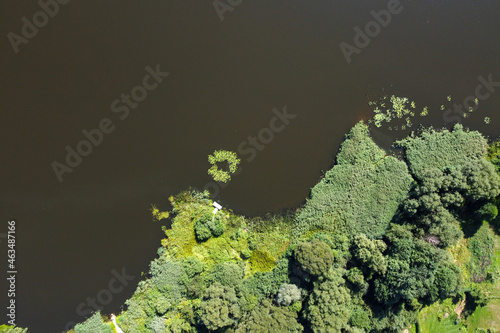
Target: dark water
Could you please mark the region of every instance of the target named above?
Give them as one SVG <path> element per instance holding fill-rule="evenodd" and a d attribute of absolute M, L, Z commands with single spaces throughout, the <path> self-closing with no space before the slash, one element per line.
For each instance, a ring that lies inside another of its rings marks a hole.
<path fill-rule="evenodd" d="M 243 155 L 242 171 L 216 197 L 227 206 L 244 215 L 256 215 L 299 206 L 321 174 L 333 165 L 332 159 L 350 126 L 371 116 L 367 101 L 388 93 L 411 98 L 420 106 L 430 106 L 430 117 L 413 119 L 426 125 L 449 126 L 439 108 L 451 94 L 455 103 L 475 93 L 479 76 L 500 81 L 500 1 L 433 1 L 403 2 L 402 9 L 348 64 L 338 45 L 342 42 L 353 44 L 355 26 L 363 27 L 373 19 L 369 11 L 388 8 L 386 1 L 243 1 L 220 20 L 211 1 L 72 1 L 63 6 L 34 37 L 19 45 L 19 52 L 15 54 L 7 33 L 21 34 L 23 15 L 31 19 L 40 8 L 36 1 L 3 0 L 0 4 L 0 25 L 3 38 L 0 60 L 0 125 L 0 232 L 6 232 L 8 219 L 17 220 L 17 325 L 30 327 L 33 332 L 58 332 L 70 321 L 82 322 L 77 306 L 99 295 L 105 302 L 103 313 L 116 312 L 132 293 L 141 273 L 155 256 L 162 237 L 160 224 L 152 222 L 149 211 L 151 203 L 168 210 L 168 197 L 190 186 L 202 189 L 209 181 L 207 155 L 220 148 L 236 151 L 251 136 L 269 126 L 275 108 L 297 116 L 249 161 L 250 153 Z M 85 138 L 81 131 L 96 129 L 103 118 L 109 118 L 114 130 L 104 135 L 101 143 L 59 182 L 51 165 L 55 161 L 65 164 L 66 146 L 74 148 Z M 121 120 L 110 104 L 142 83 L 148 66 L 171 73 Z M 495 90 L 463 124 L 491 136 L 500 135 L 500 87 Z M 135 278 L 125 288 L 112 294 L 112 301 L 105 298 L 114 271 L 122 271 Z M 376 141 L 387 148 L 393 139 L 408 132 L 388 131 L 386 127 L 372 131 Z M 7 267 L 6 241 L 0 244 L 1 279 L 5 282 Z M 6 283 L 0 291 L 1 309 L 7 307 Z M 483 123 L 485 115 L 492 119 L 490 126 Z M 2 309 L 0 322 L 7 321 Z"/>

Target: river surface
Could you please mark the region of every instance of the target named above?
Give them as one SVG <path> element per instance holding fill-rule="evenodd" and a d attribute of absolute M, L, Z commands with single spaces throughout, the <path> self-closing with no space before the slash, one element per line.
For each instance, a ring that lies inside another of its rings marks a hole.
<path fill-rule="evenodd" d="M 413 118 L 414 128 L 419 124 L 450 127 L 457 118 L 440 110 L 441 105 L 461 104 L 469 96 L 475 96 L 482 79 L 500 82 L 500 1 L 403 1 L 381 28 L 371 24 L 370 42 L 356 49 L 348 63 L 339 45 L 343 42 L 355 46 L 355 27 L 362 29 L 375 18 L 370 12 L 388 9 L 388 1 L 297 1 L 254 0 L 232 1 L 233 6 L 219 16 L 212 1 L 135 0 L 76 1 L 50 8 L 53 17 L 37 15 L 38 32 L 24 28 L 28 38 L 21 37 L 25 16 L 30 23 L 41 6 L 35 1 L 5 0 L 0 3 L 0 27 L 3 38 L 0 59 L 0 233 L 7 232 L 7 220 L 16 220 L 16 324 L 29 327 L 32 332 L 59 332 L 72 322 L 81 322 L 94 302 L 107 314 L 119 311 L 155 255 L 163 234 L 160 223 L 152 221 L 149 211 L 152 203 L 169 210 L 168 197 L 190 186 L 217 192 L 216 199 L 239 214 L 253 216 L 300 206 L 323 172 L 329 169 L 346 132 L 358 121 L 372 116 L 368 101 L 386 94 L 408 97 L 420 107 L 429 106 L 430 116 Z M 479 107 L 462 123 L 492 137 L 500 135 L 500 87 L 495 83 L 489 90 L 482 86 Z M 224 189 L 209 183 L 207 155 L 219 148 L 240 152 L 241 170 Z M 7 241 L 1 237 L 0 252 L 0 322 L 6 322 L 7 290 Z M 410 131 L 390 131 L 386 125 L 371 132 L 375 140 L 385 148 Z M 100 128 L 108 133 L 94 134 L 96 145 L 86 146 L 84 132 Z M 66 162 L 67 147 L 81 150 L 86 156 Z M 251 136 L 259 136 L 263 142 L 251 150 Z M 141 102 L 119 100 L 133 93 Z M 288 120 L 272 120 L 286 109 Z M 58 166 L 61 179 L 55 174 L 54 165 Z M 483 122 L 488 115 L 492 124 Z M 124 271 L 127 276 L 116 279 Z"/>

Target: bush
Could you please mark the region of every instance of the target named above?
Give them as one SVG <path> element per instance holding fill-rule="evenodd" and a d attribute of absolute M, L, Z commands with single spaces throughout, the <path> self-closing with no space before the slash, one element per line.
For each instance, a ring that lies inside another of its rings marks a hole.
<path fill-rule="evenodd" d="M 317 239 L 313 239 L 312 241 L 300 243 L 295 250 L 295 258 L 302 270 L 313 276 L 317 276 L 326 275 L 333 263 L 334 259 L 331 248 L 326 243 Z"/>
<path fill-rule="evenodd" d="M 88 332 L 97 333 L 113 333 L 112 329 L 109 325 L 105 324 L 99 312 L 96 312 L 89 318 L 84 322 L 76 325 L 74 329 L 76 333 L 90 333 Z"/>
<path fill-rule="evenodd" d="M 471 254 L 471 258 L 467 266 L 471 276 L 471 281 L 478 283 L 484 281 L 487 277 L 487 273 L 492 261 L 494 253 L 495 243 L 494 234 L 488 223 L 484 223 L 474 236 L 467 240 L 467 246 Z"/>
<path fill-rule="evenodd" d="M 223 224 L 218 215 L 213 216 L 213 213 L 207 212 L 202 214 L 199 218 L 195 220 L 194 224 L 195 232 L 197 240 L 202 242 L 207 240 L 213 236 L 220 236 L 224 232 L 225 228 L 224 224 Z"/>
<path fill-rule="evenodd" d="M 487 141 L 479 132 L 464 130 L 462 125 L 456 124 L 452 131 L 445 129 L 438 131 L 432 129 L 424 130 L 420 136 L 411 136 L 395 143 L 405 149 L 405 156 L 413 175 L 418 179 L 423 179 L 426 170 L 431 169 L 437 169 L 442 170 L 447 167 L 453 166 L 460 168 L 469 162 L 475 162 L 483 158 L 486 154 L 488 146 Z"/>
<path fill-rule="evenodd" d="M 498 209 L 496 205 L 492 203 L 488 202 L 479 208 L 476 213 L 479 218 L 483 220 L 485 220 L 489 222 L 493 221 L 498 215 Z"/>

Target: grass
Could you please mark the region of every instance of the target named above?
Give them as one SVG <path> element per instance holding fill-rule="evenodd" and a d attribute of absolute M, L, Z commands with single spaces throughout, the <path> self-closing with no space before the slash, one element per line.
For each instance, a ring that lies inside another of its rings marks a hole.
<path fill-rule="evenodd" d="M 450 298 L 442 302 L 437 302 L 421 310 L 418 316 L 419 327 L 418 332 L 423 333 L 457 333 L 461 332 L 461 326 L 454 323 L 457 318 L 457 314 L 454 311 L 454 305 Z"/>
<path fill-rule="evenodd" d="M 500 332 L 500 280 L 497 279 L 493 287 L 489 296 L 489 301 L 487 305 L 482 307 L 478 306 L 471 316 L 468 317 L 468 324 L 467 331 L 472 333 L 476 329 L 486 329 L 490 328 Z M 500 274 L 500 237 L 495 234 L 495 251 L 493 257 L 492 264 L 490 267 L 490 272 L 495 275 Z"/>

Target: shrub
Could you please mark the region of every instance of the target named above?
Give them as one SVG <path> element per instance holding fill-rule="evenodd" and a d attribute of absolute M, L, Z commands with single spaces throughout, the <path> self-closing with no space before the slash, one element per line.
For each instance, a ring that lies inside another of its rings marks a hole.
<path fill-rule="evenodd" d="M 105 324 L 99 312 L 96 312 L 89 318 L 84 322 L 76 325 L 74 329 L 76 333 L 90 333 L 88 332 L 97 333 L 112 333 L 113 331 L 109 325 Z"/>
<path fill-rule="evenodd" d="M 471 254 L 471 258 L 467 266 L 471 276 L 471 280 L 474 282 L 483 282 L 487 277 L 487 272 L 490 265 L 491 265 L 494 252 L 495 243 L 494 234 L 488 223 L 484 223 L 481 227 L 475 234 L 475 235 L 467 240 L 467 246 Z"/>
<path fill-rule="evenodd" d="M 462 125 L 456 124 L 452 131 L 445 129 L 438 131 L 432 129 L 424 130 L 419 137 L 414 135 L 395 143 L 405 149 L 405 155 L 412 173 L 417 179 L 423 179 L 425 170 L 430 169 L 437 169 L 442 170 L 447 167 L 454 166 L 460 168 L 469 162 L 475 162 L 482 158 L 486 155 L 488 145 L 486 140 L 479 132 L 464 130 Z"/>
<path fill-rule="evenodd" d="M 199 218 L 194 221 L 194 226 L 196 237 L 198 241 L 204 241 L 208 240 L 211 236 L 220 236 L 225 231 L 225 227 L 221 220 L 219 216 L 209 212 L 207 212 L 202 214 Z"/>
<path fill-rule="evenodd" d="M 483 220 L 490 221 L 494 220 L 497 217 L 498 213 L 498 209 L 496 205 L 492 203 L 488 202 L 479 208 L 476 213 L 479 218 Z"/>
<path fill-rule="evenodd" d="M 326 275 L 333 263 L 334 258 L 330 247 L 324 242 L 314 238 L 312 241 L 300 243 L 295 249 L 295 258 L 302 270 L 313 276 L 317 276 Z"/>

